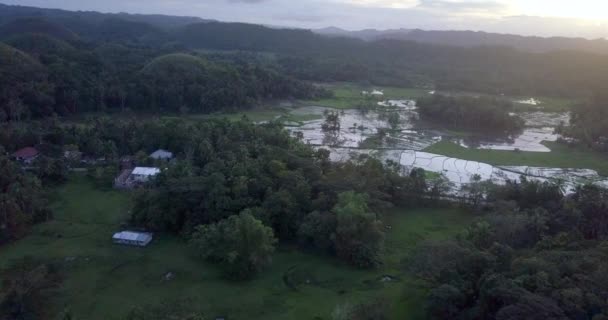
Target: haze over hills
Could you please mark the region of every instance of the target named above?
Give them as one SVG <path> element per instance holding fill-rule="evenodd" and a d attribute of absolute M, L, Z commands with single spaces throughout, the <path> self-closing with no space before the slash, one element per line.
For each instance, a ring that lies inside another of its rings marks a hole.
<path fill-rule="evenodd" d="M 211 21 L 197 17 L 179 16 L 173 16 L 157 14 L 141 14 L 119 13 L 103 13 L 92 11 L 71 11 L 59 9 L 53 9 L 22 6 L 7 5 L 0 3 L 0 25 L 5 24 L 18 19 L 35 17 L 44 18 L 50 20 L 61 21 L 65 23 L 83 23 L 92 24 L 99 23 L 104 20 L 111 17 L 133 22 L 147 23 L 159 28 L 172 28 L 200 22 Z"/>
<path fill-rule="evenodd" d="M 369 29 L 350 31 L 335 27 L 311 30 L 323 36 L 352 38 L 366 41 L 389 40 L 400 40 L 469 48 L 483 46 L 509 47 L 526 52 L 541 53 L 556 51 L 578 51 L 602 54 L 608 54 L 608 41 L 604 39 L 589 40 L 581 38 L 553 37 L 549 38 L 470 31 L 440 31 L 413 29 L 389 29 L 385 30 Z M 161 15 L 154 15 L 119 13 L 102 13 L 90 11 L 70 11 L 58 9 L 50 9 L 22 6 L 5 5 L 0 3 L 0 25 L 6 25 L 19 19 L 21 25 L 25 21 L 21 19 L 36 17 L 60 24 L 73 31 L 80 30 L 82 34 L 86 28 L 90 34 L 104 28 L 118 28 L 124 31 L 129 30 L 129 33 L 158 33 L 195 24 L 215 21 L 196 17 Z M 105 30 L 106 36 L 117 35 L 116 30 Z M 108 23 L 108 19 L 122 20 L 122 26 L 115 23 Z M 281 29 L 278 25 L 272 29 Z"/>
<path fill-rule="evenodd" d="M 393 29 L 383 30 L 369 29 L 354 31 L 350 31 L 334 27 L 313 30 L 314 32 L 325 36 L 354 38 L 369 41 L 373 41 L 386 39 L 411 41 L 434 44 L 463 47 L 494 46 L 511 47 L 522 51 L 539 53 L 555 51 L 581 51 L 602 54 L 608 53 L 608 41 L 604 39 L 589 40 L 582 38 L 554 37 L 547 38 L 543 37 L 493 33 L 473 31 L 443 31 L 412 29 Z"/>

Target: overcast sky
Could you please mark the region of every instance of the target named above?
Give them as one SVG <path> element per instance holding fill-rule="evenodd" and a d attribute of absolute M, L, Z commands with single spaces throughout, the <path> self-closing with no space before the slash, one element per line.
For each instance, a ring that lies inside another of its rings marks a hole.
<path fill-rule="evenodd" d="M 430 30 L 454 29 L 459 30 L 478 30 L 494 32 L 549 36 L 580 36 L 590 38 L 608 37 L 608 0 L 392 0 L 98 0 L 0 0 L 2 3 L 66 9 L 71 10 L 92 10 L 106 12 L 152 13 L 195 16 L 224 21 L 233 21 L 257 23 L 270 25 L 315 28 L 334 26 L 351 30 L 370 28 L 384 29 L 395 28 L 418 28 Z"/>

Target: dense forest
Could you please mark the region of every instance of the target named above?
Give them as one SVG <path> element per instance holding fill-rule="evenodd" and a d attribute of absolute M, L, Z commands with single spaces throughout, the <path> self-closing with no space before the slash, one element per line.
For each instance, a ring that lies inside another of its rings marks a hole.
<path fill-rule="evenodd" d="M 428 297 L 428 310 L 431 319 L 606 319 L 608 315 L 608 281 L 605 261 L 608 257 L 606 242 L 608 238 L 608 193 L 604 190 L 593 186 L 581 187 L 574 195 L 563 197 L 556 187 L 545 183 L 524 181 L 520 182 L 511 182 L 504 186 L 490 186 L 486 190 L 489 202 L 475 206 L 482 216 L 459 237 L 455 240 L 439 242 L 428 242 L 418 248 L 411 260 L 411 272 L 434 285 Z"/>
<path fill-rule="evenodd" d="M 16 35 L 7 39 L 5 44 L 0 44 L 0 121 L 17 121 L 54 115 L 67 115 L 85 112 L 121 111 L 128 110 L 151 112 L 191 112 L 208 113 L 221 110 L 251 108 L 266 99 L 311 98 L 328 93 L 309 84 L 281 74 L 276 67 L 229 57 L 211 60 L 205 58 L 204 54 L 190 53 L 165 54 L 166 50 L 137 48 L 113 44 L 100 44 L 92 48 L 74 46 L 67 42 L 47 35 L 29 33 Z"/>
<path fill-rule="evenodd" d="M 418 103 L 420 116 L 422 120 L 440 123 L 448 128 L 487 132 L 499 134 L 506 133 L 512 133 L 522 129 L 524 124 L 523 120 L 516 116 L 511 116 L 510 112 L 513 108 L 512 103 L 506 100 L 486 97 L 450 96 L 436 94 L 431 97 L 419 100 Z"/>

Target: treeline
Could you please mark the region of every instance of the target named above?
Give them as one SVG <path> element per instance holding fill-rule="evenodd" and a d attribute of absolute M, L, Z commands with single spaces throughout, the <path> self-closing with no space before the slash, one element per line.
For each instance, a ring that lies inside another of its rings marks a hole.
<path fill-rule="evenodd" d="M 450 128 L 495 133 L 508 133 L 515 132 L 522 129 L 524 125 L 523 119 L 510 115 L 510 110 L 514 109 L 511 102 L 494 98 L 486 97 L 456 96 L 449 96 L 437 94 L 430 97 L 418 100 L 419 112 L 421 119 L 426 121 L 440 123 Z"/>
<path fill-rule="evenodd" d="M 605 246 L 608 235 L 608 191 L 597 187 L 589 186 L 579 188 L 575 194 L 565 197 L 561 195 L 558 187 L 550 184 L 523 180 L 520 184 L 512 181 L 505 186 L 490 186 L 485 192 L 488 201 L 477 206 L 482 216 L 460 236 L 452 241 L 428 242 L 420 246 L 409 262 L 411 272 L 433 285 L 428 297 L 427 311 L 431 319 L 594 319 L 606 319 L 608 315 L 608 285 L 606 260 L 608 256 Z"/>

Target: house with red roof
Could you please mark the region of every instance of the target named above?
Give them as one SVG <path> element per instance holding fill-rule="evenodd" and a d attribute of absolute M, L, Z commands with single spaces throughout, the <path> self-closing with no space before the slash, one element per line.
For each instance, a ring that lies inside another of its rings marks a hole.
<path fill-rule="evenodd" d="M 17 151 L 12 155 L 15 160 L 20 162 L 25 165 L 29 165 L 33 163 L 33 162 L 39 155 L 39 151 L 36 149 L 32 147 L 27 147 Z"/>

